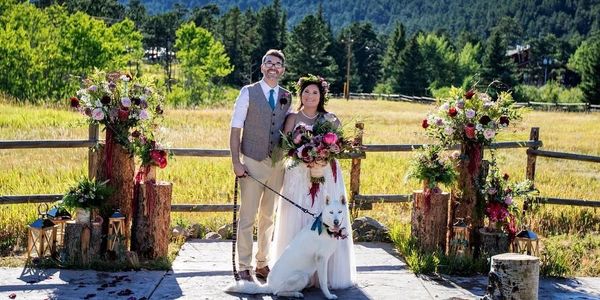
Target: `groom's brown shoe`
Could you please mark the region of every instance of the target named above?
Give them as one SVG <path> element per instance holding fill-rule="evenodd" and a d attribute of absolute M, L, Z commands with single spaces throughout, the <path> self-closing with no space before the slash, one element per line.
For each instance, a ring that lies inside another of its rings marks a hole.
<path fill-rule="evenodd" d="M 270 271 L 269 267 L 267 266 L 266 266 L 262 268 L 257 268 L 255 269 L 255 273 L 257 278 L 265 279 L 266 280 Z"/>
<path fill-rule="evenodd" d="M 241 271 L 238 273 L 240 280 L 243 280 L 251 282 L 255 282 L 255 280 L 253 276 L 251 275 L 250 270 L 244 270 L 246 271 Z"/>

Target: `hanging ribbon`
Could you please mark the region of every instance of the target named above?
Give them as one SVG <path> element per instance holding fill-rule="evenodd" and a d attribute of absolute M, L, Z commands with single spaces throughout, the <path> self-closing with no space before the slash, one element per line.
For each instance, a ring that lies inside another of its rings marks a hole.
<path fill-rule="evenodd" d="M 105 174 L 104 174 L 107 180 L 112 180 L 113 150 L 115 141 L 114 140 L 114 134 L 113 130 L 107 127 L 106 130 L 105 152 L 105 158 L 106 156 L 105 165 Z"/>

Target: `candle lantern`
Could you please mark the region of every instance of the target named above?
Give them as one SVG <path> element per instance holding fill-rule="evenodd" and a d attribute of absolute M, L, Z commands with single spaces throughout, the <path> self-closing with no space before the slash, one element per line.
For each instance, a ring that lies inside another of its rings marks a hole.
<path fill-rule="evenodd" d="M 464 256 L 468 254 L 469 250 L 469 241 L 470 237 L 469 233 L 469 229 L 463 218 L 457 218 L 457 221 L 453 225 L 453 237 L 451 240 L 451 254 L 458 256 Z"/>
<path fill-rule="evenodd" d="M 117 209 L 109 218 L 108 244 L 108 251 L 116 251 L 115 246 L 122 241 L 124 234 L 125 230 L 124 225 L 125 227 L 125 216 Z"/>
<path fill-rule="evenodd" d="M 55 253 L 56 233 L 56 226 L 47 216 L 48 204 L 40 204 L 38 207 L 38 212 L 39 218 L 29 225 L 28 232 L 28 241 L 27 256 L 28 260 L 32 258 L 39 258 L 50 257 Z M 46 209 L 43 214 L 41 210 L 43 205 L 45 205 Z"/>
<path fill-rule="evenodd" d="M 64 245 L 64 241 L 65 223 L 72 218 L 71 214 L 63 207 L 54 205 L 47 213 L 48 218 L 56 225 L 56 247 L 61 247 Z"/>

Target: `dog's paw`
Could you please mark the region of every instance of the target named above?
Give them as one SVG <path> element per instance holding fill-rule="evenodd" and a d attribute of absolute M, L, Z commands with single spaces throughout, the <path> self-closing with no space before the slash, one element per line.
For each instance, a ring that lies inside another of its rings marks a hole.
<path fill-rule="evenodd" d="M 303 293 L 299 292 L 295 292 L 293 297 L 298 298 L 302 298 L 304 297 Z"/>
<path fill-rule="evenodd" d="M 329 294 L 331 295 L 327 296 L 327 299 L 337 299 L 338 297 L 334 294 Z"/>

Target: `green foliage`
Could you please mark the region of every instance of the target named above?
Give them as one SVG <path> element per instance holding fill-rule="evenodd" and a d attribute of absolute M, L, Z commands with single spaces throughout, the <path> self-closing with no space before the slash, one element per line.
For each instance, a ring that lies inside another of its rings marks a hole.
<path fill-rule="evenodd" d="M 108 181 L 99 182 L 94 179 L 82 178 L 77 184 L 69 188 L 68 192 L 64 196 L 62 200 L 61 206 L 68 208 L 84 208 L 82 209 L 100 208 L 104 205 L 108 198 L 114 191 L 109 187 L 105 185 Z"/>
<path fill-rule="evenodd" d="M 481 76 L 482 84 L 487 85 L 493 82 L 500 82 L 496 85 L 493 86 L 499 88 L 493 91 L 494 94 L 507 90 L 514 86 L 516 82 L 515 75 L 514 77 L 516 67 L 511 59 L 504 54 L 506 54 L 507 46 L 506 40 L 502 37 L 502 33 L 495 29 L 487 41 L 481 69 Z"/>
<path fill-rule="evenodd" d="M 527 85 L 520 85 L 515 88 L 515 98 L 518 98 L 520 102 L 537 102 L 560 103 L 586 103 L 584 95 L 580 88 L 577 87 L 573 88 L 566 88 L 553 81 L 548 81 L 546 85 L 538 87 Z"/>
<path fill-rule="evenodd" d="M 443 147 L 439 145 L 425 145 L 423 148 L 416 150 L 413 161 L 412 159 L 407 174 L 407 178 L 414 178 L 422 182 L 426 182 L 431 190 L 439 184 L 443 184 L 450 187 L 455 181 L 457 177 L 456 168 L 451 157 L 445 152 Z"/>
<path fill-rule="evenodd" d="M 421 53 L 421 57 L 426 58 L 423 62 L 423 71 L 426 77 L 426 80 L 429 87 L 434 88 L 445 86 L 457 85 L 461 83 L 456 81 L 457 67 L 457 56 L 451 43 L 447 36 L 443 35 L 437 35 L 433 33 L 419 35 L 417 38 L 417 42 Z"/>
<path fill-rule="evenodd" d="M 576 70 L 581 76 L 581 82 L 579 86 L 584 94 L 587 101 L 593 104 L 600 104 L 600 30 L 593 35 L 581 44 L 569 61 L 569 66 Z"/>
<path fill-rule="evenodd" d="M 187 97 L 186 105 L 204 105 L 216 102 L 222 100 L 222 91 L 217 84 L 218 80 L 229 74 L 233 69 L 229 62 L 229 58 L 226 53 L 222 43 L 215 40 L 209 31 L 190 22 L 181 26 L 177 31 L 177 37 L 176 46 L 178 50 L 177 54 L 184 76 L 184 80 L 180 86 L 185 91 L 183 92 Z"/>
<path fill-rule="evenodd" d="M 345 45 L 346 41 L 351 40 L 351 77 L 350 88 L 352 92 L 363 92 L 368 93 L 372 92 L 381 75 L 381 58 L 384 48 L 371 23 L 353 23 L 348 27 L 343 29 L 338 38 L 338 45 Z M 344 55 L 344 59 L 342 64 L 338 61 L 340 65 L 340 70 L 345 76 L 347 68 L 346 60 L 347 58 L 347 51 Z"/>
<path fill-rule="evenodd" d="M 382 72 L 382 78 L 388 81 L 389 86 L 399 84 L 393 80 L 399 78 L 399 71 L 400 71 L 397 67 L 397 63 L 400 58 L 400 56 L 406 45 L 406 35 L 404 25 L 401 23 L 396 23 L 393 31 L 391 35 L 388 39 L 385 52 L 383 58 L 382 63 L 383 67 Z"/>
<path fill-rule="evenodd" d="M 332 56 L 327 53 L 328 48 L 330 44 L 328 27 L 324 20 L 319 15 L 308 15 L 294 28 L 289 36 L 289 40 L 285 50 L 286 58 L 286 76 L 290 81 L 294 82 L 299 78 L 307 74 L 317 74 L 327 79 L 335 77 L 339 69 Z"/>
<path fill-rule="evenodd" d="M 424 74 L 425 70 L 424 59 L 419 48 L 418 41 L 418 35 L 414 35 L 411 39 L 401 54 L 398 63 L 398 76 L 395 80 L 398 84 L 394 88 L 394 92 L 409 95 L 419 95 L 417 96 L 427 95 L 428 84 L 426 75 Z"/>
<path fill-rule="evenodd" d="M 543 249 L 541 255 L 541 266 L 540 273 L 547 276 L 562 276 L 560 277 L 572 276 L 577 272 L 582 276 L 589 276 L 600 271 L 600 266 L 597 262 L 600 258 L 600 253 L 598 250 L 600 247 L 600 236 L 597 234 L 589 234 L 581 237 L 574 235 L 557 235 L 543 240 Z"/>

